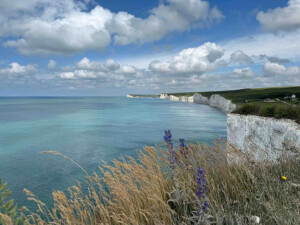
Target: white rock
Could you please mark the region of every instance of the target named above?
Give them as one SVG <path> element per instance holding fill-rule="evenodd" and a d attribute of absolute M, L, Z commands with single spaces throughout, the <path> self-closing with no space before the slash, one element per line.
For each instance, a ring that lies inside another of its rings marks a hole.
<path fill-rule="evenodd" d="M 161 94 L 160 97 L 160 99 L 170 99 L 170 97 L 166 94 Z"/>
<path fill-rule="evenodd" d="M 180 98 L 173 95 L 170 95 L 169 97 L 170 101 L 180 101 Z"/>
<path fill-rule="evenodd" d="M 238 147 L 240 149 L 245 152 L 254 152 L 255 159 L 258 160 L 263 159 L 264 156 L 271 160 L 275 160 L 287 149 L 293 149 L 300 152 L 300 125 L 295 122 L 296 121 L 281 119 L 277 119 L 250 115 L 228 114 L 227 117 L 227 139 L 228 143 Z"/>
<path fill-rule="evenodd" d="M 237 108 L 237 105 L 232 103 L 232 101 L 225 98 L 219 95 L 215 94 L 211 96 L 208 103 L 211 106 L 216 107 L 228 113 L 232 112 L 233 111 Z"/>
<path fill-rule="evenodd" d="M 195 93 L 193 97 L 194 102 L 200 104 L 208 104 L 208 100 L 209 102 L 208 98 L 200 94 L 196 93 Z"/>
<path fill-rule="evenodd" d="M 231 100 L 229 100 L 221 96 L 216 94 L 212 95 L 209 99 L 206 97 L 198 93 L 195 93 L 193 97 L 195 103 L 202 104 L 206 104 L 217 108 L 227 113 L 234 111 L 237 107 L 237 105 L 232 103 Z"/>
<path fill-rule="evenodd" d="M 256 224 L 260 224 L 260 217 L 256 216 L 251 216 L 250 221 L 252 223 Z"/>
<path fill-rule="evenodd" d="M 194 97 L 192 96 L 190 97 L 188 97 L 188 102 L 194 102 Z"/>
<path fill-rule="evenodd" d="M 300 188 L 300 184 L 292 183 L 291 182 L 291 186 L 296 188 Z"/>
<path fill-rule="evenodd" d="M 181 96 L 179 97 L 180 101 L 187 102 L 188 102 L 188 97 L 186 96 Z"/>

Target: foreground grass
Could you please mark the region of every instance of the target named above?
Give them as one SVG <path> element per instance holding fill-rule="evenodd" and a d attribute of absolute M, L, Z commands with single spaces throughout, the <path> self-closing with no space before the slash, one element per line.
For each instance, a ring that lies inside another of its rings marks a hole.
<path fill-rule="evenodd" d="M 60 191 L 53 192 L 54 205 L 51 209 L 38 200 L 34 194 L 27 190 L 28 199 L 37 203 L 39 211 L 31 212 L 25 206 L 20 210 L 26 224 L 36 224 L 40 225 L 49 224 L 79 225 L 86 224 L 212 224 L 253 224 L 253 216 L 258 216 L 261 224 L 283 225 L 288 224 L 300 224 L 300 190 L 297 185 L 300 181 L 300 162 L 299 153 L 290 158 L 284 154 L 276 164 L 265 160 L 255 164 L 250 154 L 246 155 L 231 147 L 228 152 L 224 152 L 225 144 L 217 141 L 214 146 L 199 144 L 180 147 L 172 150 L 169 144 L 168 150 L 157 147 L 146 147 L 141 151 L 137 160 L 129 157 L 120 161 L 113 161 L 113 165 L 107 165 L 101 168 L 99 174 L 87 175 L 88 193 L 84 193 L 80 184 L 69 188 L 69 195 Z M 238 159 L 228 162 L 227 156 L 230 152 L 231 158 Z M 53 154 L 62 155 L 56 152 L 46 152 Z"/>

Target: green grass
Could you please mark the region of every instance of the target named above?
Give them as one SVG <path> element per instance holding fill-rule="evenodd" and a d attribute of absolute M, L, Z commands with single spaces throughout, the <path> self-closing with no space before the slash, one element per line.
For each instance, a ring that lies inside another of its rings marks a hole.
<path fill-rule="evenodd" d="M 194 92 L 172 93 L 166 93 L 170 95 L 181 96 L 191 96 L 195 94 L 195 93 L 199 93 L 207 97 L 209 97 L 214 94 L 218 94 L 228 99 L 237 104 L 243 104 L 246 99 L 249 103 L 252 102 L 263 102 L 264 99 L 269 98 L 273 99 L 278 98 L 283 98 L 286 96 L 290 96 L 295 93 L 298 98 L 300 97 L 300 86 L 297 86 L 293 87 L 281 87 L 267 88 L 245 89 L 235 90 L 223 91 L 201 92 Z"/>

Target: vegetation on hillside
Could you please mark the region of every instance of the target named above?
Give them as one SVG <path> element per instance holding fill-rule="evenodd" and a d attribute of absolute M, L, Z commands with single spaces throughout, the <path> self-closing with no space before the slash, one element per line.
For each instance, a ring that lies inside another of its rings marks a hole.
<path fill-rule="evenodd" d="M 253 162 L 251 154 L 243 154 L 234 148 L 224 151 L 225 145 L 222 141 L 215 142 L 214 146 L 199 144 L 186 145 L 184 140 L 180 138 L 180 146 L 174 146 L 171 131 L 165 131 L 166 148 L 154 147 L 146 147 L 139 155 L 138 160 L 128 157 L 120 161 L 115 160 L 112 165 L 107 165 L 100 169 L 100 174 L 87 175 L 88 193 L 83 192 L 81 184 L 69 188 L 69 194 L 58 191 L 53 192 L 54 204 L 53 208 L 49 208 L 37 199 L 34 194 L 26 190 L 29 199 L 37 203 L 39 211 L 33 212 L 29 211 L 25 206 L 21 209 L 26 224 L 61 224 L 65 225 L 100 224 L 188 224 L 215 224 L 219 225 L 252 224 L 259 218 L 260 224 L 269 225 L 289 225 L 300 224 L 300 190 L 298 185 L 300 181 L 300 160 L 299 151 L 292 156 L 283 155 L 276 164 L 269 161 Z M 45 152 L 65 157 L 74 162 L 69 158 L 57 152 Z M 228 162 L 228 153 L 234 160 Z"/>
<path fill-rule="evenodd" d="M 300 124 L 300 87 L 299 86 L 295 87 L 289 87 L 267 88 L 246 89 L 225 91 L 207 92 L 197 92 L 204 96 L 209 97 L 214 94 L 218 94 L 238 105 L 240 107 L 233 112 L 235 113 L 247 115 L 255 115 L 269 117 L 273 117 L 279 119 L 290 119 L 294 120 Z M 189 92 L 187 93 L 169 93 L 170 95 L 181 96 L 191 96 L 195 94 L 195 92 Z M 294 100 L 290 97 L 295 94 L 296 98 Z M 264 102 L 267 98 L 270 102 Z"/>
<path fill-rule="evenodd" d="M 141 98 L 159 98 L 160 95 L 148 94 L 140 94 L 142 95 L 136 94 L 129 94 L 130 96 L 138 98 L 140 97 Z"/>
<path fill-rule="evenodd" d="M 267 88 L 246 89 L 234 90 L 225 91 L 203 92 L 196 92 L 174 93 L 168 93 L 169 95 L 182 96 L 191 96 L 195 94 L 196 93 L 202 94 L 204 96 L 209 97 L 214 94 L 218 94 L 222 96 L 227 99 L 232 100 L 232 102 L 238 104 L 243 104 L 246 100 L 248 103 L 255 102 L 262 102 L 266 99 L 268 98 L 273 99 L 279 98 L 280 99 L 284 99 L 284 97 L 293 95 L 294 93 L 299 99 L 300 95 L 300 86 L 297 86 L 293 87 L 289 87 Z"/>
<path fill-rule="evenodd" d="M 272 117 L 278 119 L 290 119 L 294 120 L 298 123 L 300 124 L 300 107 L 293 106 L 282 104 L 260 104 L 250 103 L 242 106 L 233 112 L 234 113 L 245 115 L 254 115 L 266 117 Z"/>

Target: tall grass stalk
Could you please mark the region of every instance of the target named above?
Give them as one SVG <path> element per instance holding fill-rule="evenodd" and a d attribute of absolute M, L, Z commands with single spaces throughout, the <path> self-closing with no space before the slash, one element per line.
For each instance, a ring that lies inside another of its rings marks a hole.
<path fill-rule="evenodd" d="M 215 142 L 213 146 L 197 144 L 187 146 L 183 154 L 179 149 L 166 150 L 159 147 L 146 147 L 140 152 L 137 160 L 131 157 L 120 160 L 114 160 L 112 165 L 106 165 L 99 168 L 99 172 L 87 176 L 89 188 L 87 193 L 83 193 L 81 184 L 68 188 L 69 196 L 60 191 L 53 192 L 54 206 L 50 208 L 40 201 L 30 191 L 26 190 L 29 200 L 36 202 L 39 210 L 32 212 L 23 206 L 22 214 L 27 224 L 35 224 L 39 225 L 50 224 L 76 225 L 89 224 L 132 224 L 136 225 L 149 224 L 252 224 L 251 217 L 258 216 L 261 220 L 261 224 L 270 225 L 300 224 L 300 189 L 291 183 L 300 184 L 300 156 L 283 155 L 277 163 L 266 161 L 256 162 L 251 159 L 251 155 L 246 155 L 234 148 L 228 148 L 225 143 Z M 200 166 L 204 170 L 207 190 L 203 199 L 207 205 L 207 209 L 203 210 L 203 204 L 196 194 L 198 186 L 197 181 L 197 170 Z M 176 161 L 173 165 L 170 158 L 176 154 Z M 228 154 L 235 159 L 228 162 Z"/>

